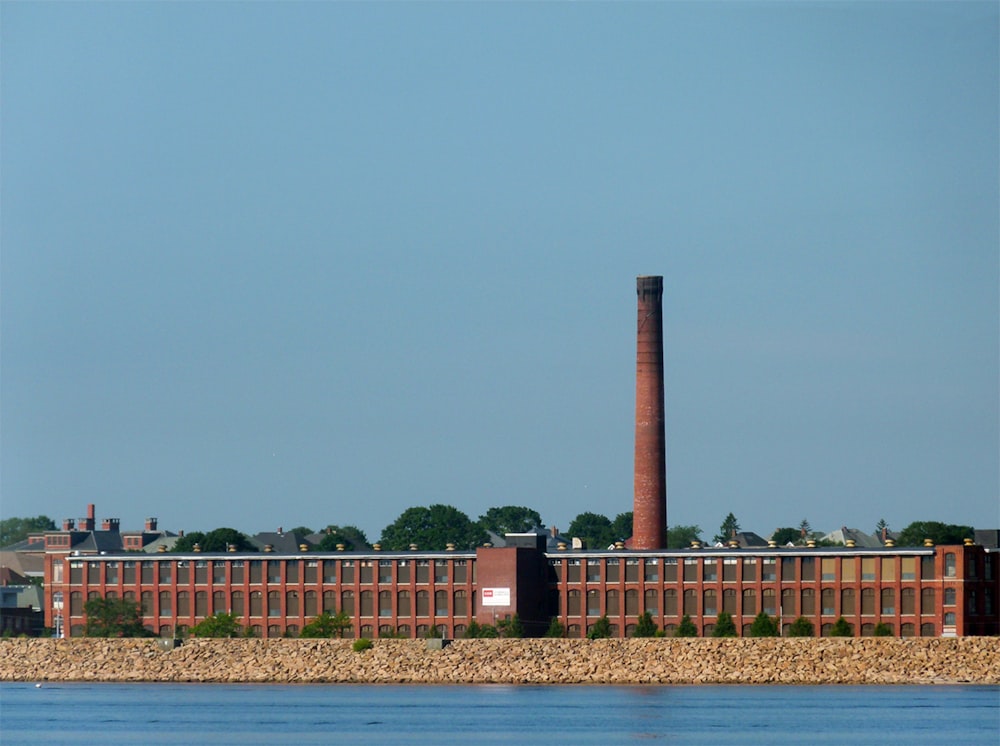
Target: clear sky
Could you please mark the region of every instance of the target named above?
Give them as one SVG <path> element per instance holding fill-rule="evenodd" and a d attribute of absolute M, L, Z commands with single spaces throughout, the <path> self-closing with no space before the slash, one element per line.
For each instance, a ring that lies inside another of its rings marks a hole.
<path fill-rule="evenodd" d="M 492 505 L 528 505 L 561 529 L 583 510 L 610 515 L 632 509 L 636 275 L 664 275 L 669 522 L 716 531 L 728 511 L 759 534 L 808 519 L 814 529 L 901 527 L 917 519 L 999 527 L 998 204 L 998 5 L 994 3 L 5 3 L 0 8 L 2 359 L 2 516 L 80 517 L 88 502 L 129 529 L 156 515 L 162 528 L 193 531 L 226 525 L 248 531 L 354 523 L 373 539 L 407 507 L 445 502 L 476 518 Z"/>

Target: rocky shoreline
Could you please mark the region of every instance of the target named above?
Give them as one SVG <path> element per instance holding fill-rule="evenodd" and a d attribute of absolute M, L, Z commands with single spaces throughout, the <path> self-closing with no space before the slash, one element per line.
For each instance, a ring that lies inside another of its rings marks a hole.
<path fill-rule="evenodd" d="M 144 639 L 16 639 L 0 641 L 0 681 L 205 682 L 225 683 L 532 684 L 1000 684 L 1000 638 L 968 637 L 951 639 L 912 638 L 730 639 L 626 639 L 584 640 L 550 639 L 456 640 L 435 651 L 423 640 L 374 640 L 371 649 L 355 653 L 350 640 L 256 639 L 191 639 L 170 650 L 161 641 Z"/>

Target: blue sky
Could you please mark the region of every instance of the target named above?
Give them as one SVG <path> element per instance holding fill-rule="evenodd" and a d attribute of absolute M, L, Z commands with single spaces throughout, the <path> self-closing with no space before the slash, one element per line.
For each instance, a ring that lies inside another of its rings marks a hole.
<path fill-rule="evenodd" d="M 728 511 L 759 534 L 808 519 L 816 530 L 933 520 L 999 526 L 998 185 L 998 6 L 994 3 L 536 3 L 4 3 L 0 6 L 1 514 L 78 517 L 88 503 L 132 529 L 150 515 L 174 531 L 358 524 L 373 539 L 407 507 L 446 502 L 476 518 L 492 505 L 528 505 L 561 529 L 583 510 L 613 515 L 631 509 L 636 274 L 664 275 L 669 522 L 716 531 Z"/>

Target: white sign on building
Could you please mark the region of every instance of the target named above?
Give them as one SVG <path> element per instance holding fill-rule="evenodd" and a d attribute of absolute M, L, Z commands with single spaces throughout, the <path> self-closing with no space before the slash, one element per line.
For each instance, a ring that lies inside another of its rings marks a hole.
<path fill-rule="evenodd" d="M 498 588 L 482 588 L 482 606 L 510 606 L 511 600 L 510 587 L 500 587 Z"/>

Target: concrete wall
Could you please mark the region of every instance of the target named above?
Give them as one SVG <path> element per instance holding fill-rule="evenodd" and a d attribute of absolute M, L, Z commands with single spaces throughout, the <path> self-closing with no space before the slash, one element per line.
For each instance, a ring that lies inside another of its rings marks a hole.
<path fill-rule="evenodd" d="M 285 639 L 189 640 L 175 650 L 163 651 L 156 640 L 44 639 L 0 639 L 0 681 L 131 681 L 315 683 L 326 682 L 381 683 L 416 683 L 687 684 L 694 683 L 881 684 L 1000 683 L 1000 638 L 971 637 L 951 639 L 838 638 L 760 639 L 456 640 L 441 650 L 428 650 L 424 640 L 375 640 L 371 649 L 356 654 L 350 641 Z"/>

